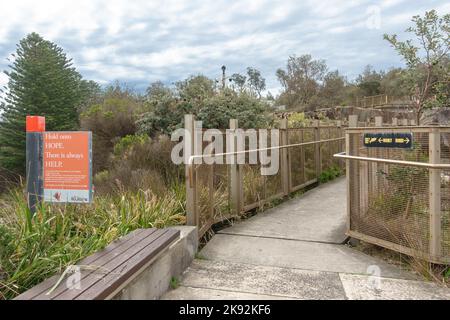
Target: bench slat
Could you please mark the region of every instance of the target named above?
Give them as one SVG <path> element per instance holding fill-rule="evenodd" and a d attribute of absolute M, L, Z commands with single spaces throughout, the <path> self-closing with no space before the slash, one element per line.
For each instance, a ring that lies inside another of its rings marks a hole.
<path fill-rule="evenodd" d="M 117 257 L 121 257 L 127 252 L 133 251 L 133 249 L 137 244 L 142 242 L 150 238 L 151 240 L 153 236 L 158 233 L 158 229 L 147 229 L 142 232 L 136 237 L 131 237 L 123 244 L 113 250 L 109 251 L 109 254 L 104 255 L 100 254 L 98 259 L 93 259 L 95 260 L 87 259 L 92 262 L 89 264 L 98 268 L 108 268 L 107 264 L 113 262 Z M 67 277 L 50 295 L 42 294 L 33 298 L 33 300 L 53 300 L 60 295 L 62 295 L 68 291 L 74 291 L 81 292 L 78 290 L 70 290 L 66 285 Z M 82 286 L 83 286 L 85 282 L 88 277 L 94 277 L 97 279 L 101 278 L 101 274 L 100 274 L 95 270 L 91 270 L 81 269 L 81 279 L 80 279 Z M 78 283 L 74 283 L 71 285 L 75 285 Z M 82 287 L 82 291 L 84 288 Z"/>
<path fill-rule="evenodd" d="M 125 267 L 129 260 L 157 240 L 166 233 L 170 233 L 179 237 L 179 231 L 171 229 L 161 229 L 154 232 L 118 255 L 112 258 L 108 256 L 104 257 L 104 261 L 102 261 L 101 266 L 109 271 L 106 276 L 100 276 L 95 271 L 82 278 L 81 282 L 82 290 L 71 290 L 67 288 L 61 293 L 52 296 L 52 299 L 59 300 L 71 300 L 75 299 L 93 286 L 99 282 L 104 282 L 105 277 L 112 273 L 118 272 L 122 272 L 120 266 Z M 160 243 L 161 247 L 164 243 Z M 141 257 L 143 260 L 145 257 Z"/>
<path fill-rule="evenodd" d="M 85 258 L 78 263 L 80 265 L 88 265 L 93 263 L 104 256 L 108 254 L 112 254 L 128 242 L 133 240 L 142 236 L 144 232 L 154 231 L 156 229 L 138 229 L 133 231 L 127 235 L 114 241 L 102 250 L 95 253 Z M 49 278 L 37 285 L 23 293 L 15 298 L 15 300 L 31 300 L 41 295 L 44 295 L 56 284 L 62 273 L 53 276 Z M 64 281 L 59 285 L 64 288 Z"/>
<path fill-rule="evenodd" d="M 102 300 L 107 298 L 112 294 L 124 283 L 149 262 L 172 243 L 179 238 L 179 230 L 168 230 L 154 242 L 146 247 L 130 259 L 116 268 L 90 288 L 77 297 L 76 300 Z"/>

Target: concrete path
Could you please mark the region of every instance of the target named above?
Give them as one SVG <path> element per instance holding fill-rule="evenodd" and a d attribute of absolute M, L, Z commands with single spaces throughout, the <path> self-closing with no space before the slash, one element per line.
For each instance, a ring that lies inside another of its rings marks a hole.
<path fill-rule="evenodd" d="M 248 299 L 252 300 L 279 299 L 450 299 L 450 289 L 442 288 L 432 283 L 419 281 L 413 274 L 386 263 L 379 259 L 366 255 L 343 244 L 345 240 L 346 212 L 346 184 L 344 179 L 340 179 L 318 187 L 299 197 L 219 232 L 203 249 L 182 278 L 180 287 L 165 295 L 163 299 Z M 379 271 L 380 277 L 372 276 Z"/>

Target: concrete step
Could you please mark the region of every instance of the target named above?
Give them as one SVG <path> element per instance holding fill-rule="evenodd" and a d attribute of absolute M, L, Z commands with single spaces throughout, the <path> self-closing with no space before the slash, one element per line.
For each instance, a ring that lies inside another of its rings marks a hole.
<path fill-rule="evenodd" d="M 219 290 L 203 288 L 198 288 L 182 286 L 169 292 L 161 299 L 164 300 L 297 300 L 287 297 L 283 297 L 267 295 L 255 294 L 242 292 L 232 291 Z"/>
<path fill-rule="evenodd" d="M 219 261 L 195 260 L 184 275 L 181 281 L 181 287 L 167 294 L 164 299 L 192 299 L 196 298 L 221 299 L 231 297 L 238 299 L 245 297 L 253 299 L 345 299 L 345 295 L 338 273 L 333 273 L 263 266 L 257 266 L 245 264 Z"/>
<path fill-rule="evenodd" d="M 209 260 L 220 261 L 266 266 L 318 271 L 367 275 L 371 275 L 370 266 L 376 266 L 381 270 L 381 277 L 409 279 L 417 279 L 414 275 L 397 267 L 390 265 L 377 258 L 366 255 L 349 247 L 342 245 L 290 240 L 218 234 L 201 250 L 200 255 Z"/>
<path fill-rule="evenodd" d="M 342 283 L 348 299 L 357 300 L 450 300 L 450 289 L 443 287 L 431 282 L 417 281 L 398 279 L 375 278 L 371 277 L 358 275 L 340 274 L 341 281 Z"/>
<path fill-rule="evenodd" d="M 308 300 L 338 299 L 365 300 L 450 300 L 450 289 L 441 287 L 433 283 L 420 281 L 399 279 L 370 277 L 370 276 L 274 267 L 260 266 L 229 262 L 201 260 L 196 259 L 182 277 L 180 287 L 167 293 L 161 299 L 168 300 L 277 300 L 283 299 Z"/>
<path fill-rule="evenodd" d="M 285 239 L 314 241 L 341 244 L 347 238 L 345 234 L 346 228 L 346 201 L 341 200 L 345 199 L 346 191 L 346 187 L 345 178 L 341 178 L 331 182 L 320 186 L 309 191 L 303 195 L 294 199 L 287 201 L 276 207 L 261 213 L 251 218 L 219 232 L 223 234 L 246 235 L 253 236 L 279 238 Z"/>

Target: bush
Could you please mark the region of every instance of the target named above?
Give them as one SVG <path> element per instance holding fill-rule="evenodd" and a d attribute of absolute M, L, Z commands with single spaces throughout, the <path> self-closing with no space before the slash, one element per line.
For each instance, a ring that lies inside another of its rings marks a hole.
<path fill-rule="evenodd" d="M 94 172 L 98 172 L 108 167 L 109 160 L 110 156 L 113 151 L 115 143 L 121 138 L 126 136 L 135 134 L 136 130 L 136 121 L 138 114 L 142 112 L 143 108 L 143 103 L 130 93 L 122 91 L 118 89 L 107 91 L 103 100 L 100 104 L 91 105 L 86 111 L 81 114 L 81 126 L 82 130 L 93 131 L 93 144 Z"/>
<path fill-rule="evenodd" d="M 288 119 L 288 127 L 291 128 L 296 128 L 305 127 L 311 124 L 311 119 L 307 119 L 304 112 L 299 112 L 297 113 L 293 113 Z"/>
<path fill-rule="evenodd" d="M 153 139 L 145 135 L 140 135 L 136 136 L 127 136 L 118 141 L 114 148 L 114 155 L 111 157 L 109 170 L 100 172 L 94 177 L 94 182 L 96 193 L 101 194 L 106 194 L 119 193 L 125 190 L 137 191 L 140 190 L 149 190 L 158 195 L 163 195 L 174 184 L 181 184 L 184 180 L 184 167 L 175 165 L 171 160 L 171 154 L 174 143 L 166 136 L 160 136 Z"/>

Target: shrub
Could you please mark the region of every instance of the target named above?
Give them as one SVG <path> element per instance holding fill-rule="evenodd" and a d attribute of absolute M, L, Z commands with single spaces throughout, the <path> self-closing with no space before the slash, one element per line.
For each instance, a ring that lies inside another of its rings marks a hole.
<path fill-rule="evenodd" d="M 118 89 L 111 90 L 106 93 L 102 102 L 91 106 L 81 114 L 81 126 L 82 130 L 93 131 L 93 144 L 94 172 L 98 172 L 108 167 L 109 160 L 110 156 L 113 151 L 115 143 L 121 138 L 126 136 L 135 134 L 136 130 L 136 119 L 138 114 L 142 112 L 143 104 L 134 96 L 130 93 L 121 91 Z"/>
<path fill-rule="evenodd" d="M 297 113 L 293 113 L 288 119 L 288 124 L 289 128 L 294 128 L 305 127 L 311 124 L 311 119 L 307 119 L 304 112 L 299 112 Z"/>
<path fill-rule="evenodd" d="M 95 176 L 94 182 L 96 193 L 103 194 L 122 192 L 126 190 L 138 191 L 139 190 L 149 190 L 158 195 L 162 195 L 174 184 L 182 183 L 184 176 L 183 167 L 175 165 L 171 160 L 171 154 L 174 143 L 166 136 L 160 136 L 153 139 L 145 135 L 139 136 L 127 136 L 118 141 L 114 148 L 115 152 L 110 161 L 110 167 L 108 171 L 103 171 Z"/>

